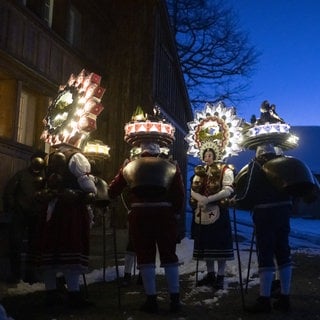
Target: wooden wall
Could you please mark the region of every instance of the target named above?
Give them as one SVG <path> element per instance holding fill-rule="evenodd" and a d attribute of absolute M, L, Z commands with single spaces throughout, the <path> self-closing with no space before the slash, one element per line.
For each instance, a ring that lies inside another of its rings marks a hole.
<path fill-rule="evenodd" d="M 56 0 L 52 28 L 49 28 L 39 16 L 25 7 L 17 0 L 2 0 L 0 4 L 0 81 L 6 79 L 1 74 L 6 74 L 26 87 L 38 93 L 43 105 L 39 116 L 45 111 L 45 100 L 56 95 L 59 84 L 65 84 L 71 73 L 78 74 L 83 68 L 102 75 L 102 86 L 107 89 L 102 101 L 104 110 L 98 119 L 98 129 L 91 134 L 93 139 L 98 139 L 109 145 L 111 157 L 105 164 L 102 176 L 108 181 L 114 177 L 124 160 L 129 154 L 130 147 L 123 140 L 125 123 L 129 121 L 138 104 L 146 112 L 151 113 L 155 104 L 159 105 L 176 128 L 176 140 L 172 150 L 182 169 L 184 176 L 186 175 L 186 145 L 184 138 L 186 131 L 186 122 L 192 120 L 192 114 L 169 24 L 164 0 L 108 0 L 102 1 L 68 0 Z M 82 16 L 81 42 L 74 46 L 68 43 L 66 36 L 69 4 L 75 6 Z M 3 145 L 16 146 L 14 135 Z M 16 147 L 16 159 L 20 157 L 19 150 L 26 150 L 25 145 Z M 43 127 L 41 121 L 35 131 L 37 136 Z M 11 111 L 18 106 L 12 101 L 8 107 Z M 10 175 L 13 169 L 7 168 Z M 11 119 L 14 124 L 17 119 Z"/>

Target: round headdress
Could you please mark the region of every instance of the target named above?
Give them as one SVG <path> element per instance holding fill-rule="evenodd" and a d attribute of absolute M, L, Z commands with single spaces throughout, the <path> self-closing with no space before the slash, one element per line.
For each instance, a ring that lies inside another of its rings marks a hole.
<path fill-rule="evenodd" d="M 299 138 L 295 135 L 290 132 L 290 125 L 285 122 L 276 112 L 276 106 L 273 104 L 270 105 L 268 101 L 266 100 L 262 102 L 260 109 L 260 118 L 251 124 L 246 123 L 244 126 L 242 146 L 247 149 L 255 150 L 259 146 L 267 144 L 271 144 L 277 148 L 283 150 L 293 149 L 298 146 L 298 142 Z"/>
<path fill-rule="evenodd" d="M 165 148 L 172 144 L 175 138 L 174 139 L 175 128 L 169 123 L 165 120 L 158 107 L 154 107 L 154 114 L 152 115 L 145 114 L 140 106 L 138 106 L 132 117 L 130 122 L 126 124 L 124 129 L 125 133 L 124 140 L 132 146 L 135 147 L 139 147 L 143 143 L 156 143 L 161 147 Z"/>
<path fill-rule="evenodd" d="M 101 113 L 104 108 L 100 102 L 105 91 L 105 89 L 100 86 L 101 76 L 94 73 L 90 73 L 83 69 L 78 76 L 71 75 L 67 83 L 60 86 L 58 93 L 56 97 L 48 108 L 47 114 L 43 121 L 44 123 L 44 129 L 40 138 L 51 145 L 67 144 L 78 148 L 82 148 L 84 143 L 88 138 L 90 133 L 96 129 L 96 122 L 97 116 Z"/>
<path fill-rule="evenodd" d="M 236 114 L 235 108 L 231 107 L 226 107 L 223 102 L 219 102 L 213 105 L 207 103 L 202 111 L 195 112 L 195 116 L 193 121 L 188 123 L 189 132 L 185 139 L 188 142 L 189 146 L 187 153 L 195 157 L 202 157 L 203 153 L 206 149 L 213 149 L 216 156 L 216 160 L 223 160 L 231 156 L 237 155 L 242 149 L 240 146 L 241 138 L 241 125 L 243 120 L 237 117 Z"/>

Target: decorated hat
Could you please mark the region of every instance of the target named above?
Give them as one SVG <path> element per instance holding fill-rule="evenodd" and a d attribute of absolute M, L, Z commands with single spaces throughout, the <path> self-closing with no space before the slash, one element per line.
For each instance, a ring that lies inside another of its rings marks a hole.
<path fill-rule="evenodd" d="M 76 76 L 72 74 L 66 84 L 60 86 L 57 96 L 49 106 L 47 113 L 44 119 L 44 129 L 41 135 L 41 139 L 52 146 L 62 144 L 66 144 L 71 145 L 77 148 L 82 148 L 85 141 L 86 142 L 91 132 L 96 129 L 96 121 L 97 117 L 104 109 L 101 102 L 105 89 L 100 86 L 101 76 L 87 71 L 84 69 Z"/>
<path fill-rule="evenodd" d="M 203 154 L 206 149 L 213 149 L 216 156 L 216 160 L 223 160 L 231 156 L 237 155 L 242 149 L 240 145 L 241 139 L 241 132 L 242 128 L 241 125 L 243 121 L 242 119 L 237 117 L 235 108 L 231 107 L 226 107 L 222 101 L 215 104 L 211 104 L 207 103 L 202 111 L 195 112 L 195 116 L 193 121 L 188 123 L 189 132 L 185 139 L 188 142 L 189 146 L 187 153 L 195 157 L 199 157 L 201 159 Z"/>
<path fill-rule="evenodd" d="M 139 147 L 143 144 L 150 143 L 158 144 L 159 146 L 163 148 L 167 147 L 173 143 L 174 139 L 175 128 L 165 119 L 161 113 L 160 108 L 156 107 L 154 109 L 154 114 L 152 115 L 145 114 L 142 108 L 139 105 L 136 110 L 132 116 L 131 121 L 126 124 L 124 128 L 125 133 L 124 140 L 129 144 L 134 147 Z"/>
<path fill-rule="evenodd" d="M 268 100 L 264 100 L 261 105 L 260 110 L 260 117 L 253 123 L 249 124 L 247 123 L 244 125 L 242 146 L 247 149 L 256 150 L 259 146 L 272 144 L 277 150 L 287 150 L 292 149 L 298 146 L 299 138 L 290 131 L 290 125 L 288 124 L 277 114 L 275 105 L 268 102 Z"/>

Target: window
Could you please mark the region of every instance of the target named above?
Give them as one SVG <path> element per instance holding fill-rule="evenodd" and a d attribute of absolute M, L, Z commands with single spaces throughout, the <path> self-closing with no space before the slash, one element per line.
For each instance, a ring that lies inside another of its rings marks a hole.
<path fill-rule="evenodd" d="M 30 93 L 26 92 L 27 91 L 22 90 L 20 98 L 19 114 L 18 118 L 18 122 L 17 141 L 20 143 L 32 146 L 34 141 L 35 120 L 36 108 L 36 97 Z"/>
<path fill-rule="evenodd" d="M 54 4 L 54 0 L 21 0 L 24 5 L 32 11 L 38 16 L 44 20 L 45 20 L 49 27 L 53 26 L 52 25 L 53 9 Z"/>
<path fill-rule="evenodd" d="M 82 19 L 80 12 L 73 6 L 70 7 L 68 24 L 67 35 L 67 41 L 71 44 L 76 47 L 79 47 L 81 44 L 81 17 Z"/>
<path fill-rule="evenodd" d="M 0 118 L 0 136 L 5 138 L 12 139 L 14 135 L 14 131 L 15 115 L 17 103 L 17 81 L 13 79 L 6 79 L 6 75 L 5 78 L 0 80 L 0 111 L 1 109 Z"/>
<path fill-rule="evenodd" d="M 44 2 L 43 17 L 44 19 L 47 23 L 50 28 L 51 28 L 52 24 L 53 9 L 54 1 L 55 0 L 45 0 Z"/>
<path fill-rule="evenodd" d="M 39 144 L 41 134 L 43 130 L 43 120 L 47 112 L 50 97 L 37 92 L 24 86 L 23 82 L 13 78 L 3 72 L 0 67 L 0 137 L 11 141 L 16 142 L 30 146 L 35 146 Z"/>

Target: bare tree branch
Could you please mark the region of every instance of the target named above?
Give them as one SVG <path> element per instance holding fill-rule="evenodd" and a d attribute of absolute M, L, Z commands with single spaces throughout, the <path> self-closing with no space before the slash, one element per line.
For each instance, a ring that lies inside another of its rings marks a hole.
<path fill-rule="evenodd" d="M 250 77 L 258 60 L 259 54 L 253 46 L 250 46 L 248 35 L 242 31 L 239 25 L 237 17 L 232 9 L 226 5 L 224 1 L 214 0 L 167 0 L 169 13 L 177 44 L 178 53 L 186 83 L 189 93 L 191 102 L 195 108 L 201 104 L 201 108 L 205 102 L 215 102 L 221 100 L 228 101 L 234 103 L 242 101 L 246 98 L 244 95 L 250 84 Z"/>

